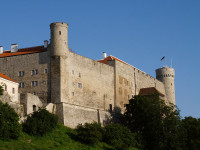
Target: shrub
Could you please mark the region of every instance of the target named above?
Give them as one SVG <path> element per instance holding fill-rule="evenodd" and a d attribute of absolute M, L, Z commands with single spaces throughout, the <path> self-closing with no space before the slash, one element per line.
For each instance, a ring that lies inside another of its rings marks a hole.
<path fill-rule="evenodd" d="M 7 104 L 3 104 L 1 101 L 0 103 L 0 139 L 4 140 L 13 139 L 18 139 L 19 135 L 20 137 L 21 129 L 21 125 L 19 123 L 19 117 L 16 112 L 15 112 L 13 108 L 12 108 Z"/>
<path fill-rule="evenodd" d="M 132 146 L 134 147 L 136 144 L 135 137 L 134 139 L 134 134 L 132 133 L 131 132 L 128 128 L 119 124 L 115 124 L 113 123 L 109 125 L 108 124 L 105 128 L 104 137 L 104 142 L 106 142 L 106 143 L 111 145 L 116 149 L 122 150 L 127 149 Z"/>
<path fill-rule="evenodd" d="M 42 136 L 47 133 L 52 131 L 57 125 L 58 121 L 58 117 L 56 115 L 49 113 L 46 109 L 42 109 L 40 108 L 39 110 L 35 112 L 31 115 L 29 115 L 26 121 L 22 124 L 23 128 L 23 131 L 31 135 L 40 136 Z"/>
<path fill-rule="evenodd" d="M 78 125 L 76 129 L 78 138 L 81 142 L 88 144 L 95 145 L 93 144 L 97 144 L 101 141 L 102 141 L 103 130 L 101 126 L 101 124 L 95 122 L 93 123 L 86 123 L 83 125 Z"/>

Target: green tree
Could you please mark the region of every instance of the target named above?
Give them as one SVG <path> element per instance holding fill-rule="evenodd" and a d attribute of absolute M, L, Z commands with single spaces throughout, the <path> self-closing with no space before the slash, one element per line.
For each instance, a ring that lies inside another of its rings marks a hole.
<path fill-rule="evenodd" d="M 19 123 L 19 117 L 16 112 L 15 112 L 13 108 L 12 108 L 6 103 L 7 104 L 3 104 L 0 100 L 0 139 L 4 140 L 13 139 L 18 139 L 19 135 L 20 137 L 21 129 L 21 125 Z"/>
<path fill-rule="evenodd" d="M 181 121 L 180 134 L 179 132 L 180 136 L 181 137 L 179 137 L 182 142 L 182 145 L 181 146 L 183 150 L 199 150 L 200 146 L 200 119 L 198 119 L 191 117 L 186 117 Z"/>
<path fill-rule="evenodd" d="M 102 141 L 103 133 L 103 128 L 100 126 L 102 125 L 96 122 L 92 122 L 94 123 L 86 123 L 84 124 L 85 125 L 79 124 L 76 129 L 77 133 L 77 136 L 78 140 L 79 140 L 84 143 L 93 145 L 97 144 Z"/>
<path fill-rule="evenodd" d="M 42 109 L 40 108 L 39 110 L 35 112 L 31 115 L 29 115 L 27 119 L 22 125 L 23 127 L 23 131 L 31 135 L 40 136 L 42 136 L 47 133 L 52 131 L 52 130 L 56 128 L 58 121 L 58 117 L 56 115 L 49 113 L 46 109 Z"/>
<path fill-rule="evenodd" d="M 170 104 L 171 105 L 166 105 L 164 101 L 160 99 L 158 94 L 152 94 L 151 96 L 147 97 L 138 95 L 133 98 L 129 100 L 129 104 L 125 105 L 126 109 L 125 113 L 124 114 L 125 121 L 125 125 L 127 125 L 131 131 L 141 136 L 140 141 L 141 145 L 143 145 L 143 149 L 150 150 L 174 150 L 178 149 L 179 145 L 177 134 L 178 132 L 178 125 L 180 121 L 179 111 L 176 110 L 174 105 Z"/>
<path fill-rule="evenodd" d="M 2 86 L 0 86 L 0 95 L 3 95 L 4 90 Z"/>
<path fill-rule="evenodd" d="M 127 147 L 134 147 L 136 146 L 135 135 L 132 133 L 131 132 L 128 128 L 119 124 L 116 124 L 112 123 L 110 124 L 106 126 L 105 125 L 104 132 L 104 139 L 103 137 L 104 142 L 105 142 L 113 146 L 115 149 L 120 150 L 125 150 L 129 148 Z"/>

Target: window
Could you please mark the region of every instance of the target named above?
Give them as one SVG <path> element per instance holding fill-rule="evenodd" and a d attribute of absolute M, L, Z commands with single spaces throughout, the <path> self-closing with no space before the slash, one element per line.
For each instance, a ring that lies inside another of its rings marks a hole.
<path fill-rule="evenodd" d="M 78 83 L 78 88 L 82 88 L 82 83 Z"/>
<path fill-rule="evenodd" d="M 48 69 L 46 69 L 45 68 L 44 73 L 48 73 Z"/>
<path fill-rule="evenodd" d="M 15 88 L 12 88 L 12 94 L 15 94 Z"/>
<path fill-rule="evenodd" d="M 37 75 L 38 73 L 38 69 L 32 70 L 32 74 L 31 72 L 32 75 Z"/>
<path fill-rule="evenodd" d="M 18 76 L 24 76 L 25 72 L 24 74 L 24 71 L 20 71 L 18 74 Z"/>
<path fill-rule="evenodd" d="M 72 92 L 72 96 L 76 95 L 74 94 L 76 93 Z"/>
<path fill-rule="evenodd" d="M 37 111 L 36 110 L 36 105 L 33 105 L 33 112 Z"/>
<path fill-rule="evenodd" d="M 112 112 L 112 104 L 109 104 L 109 111 Z"/>
<path fill-rule="evenodd" d="M 79 77 L 81 77 L 81 73 L 79 73 Z"/>
<path fill-rule="evenodd" d="M 20 83 L 19 84 L 19 88 L 24 88 L 24 82 Z"/>
<path fill-rule="evenodd" d="M 127 87 L 129 85 L 129 81 L 127 81 Z"/>
<path fill-rule="evenodd" d="M 74 70 L 72 70 L 72 74 L 74 75 Z"/>
<path fill-rule="evenodd" d="M 129 96 L 128 94 L 128 98 L 129 100 Z"/>
<path fill-rule="evenodd" d="M 7 85 L 5 85 L 5 91 L 7 91 Z"/>
<path fill-rule="evenodd" d="M 61 31 L 59 31 L 59 35 L 61 35 Z"/>
<path fill-rule="evenodd" d="M 33 86 L 38 86 L 38 81 L 32 81 L 31 84 Z"/>

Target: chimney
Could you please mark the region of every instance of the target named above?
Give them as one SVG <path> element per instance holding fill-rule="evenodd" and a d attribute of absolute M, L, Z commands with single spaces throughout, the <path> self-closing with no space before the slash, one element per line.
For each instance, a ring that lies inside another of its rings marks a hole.
<path fill-rule="evenodd" d="M 18 44 L 11 44 L 11 53 L 19 51 L 18 50 Z"/>
<path fill-rule="evenodd" d="M 3 54 L 3 46 L 0 46 L 0 54 Z"/>
<path fill-rule="evenodd" d="M 48 46 L 48 41 L 46 40 L 44 40 L 44 48 L 47 48 Z"/>
<path fill-rule="evenodd" d="M 107 53 L 105 52 L 103 52 L 103 58 L 104 60 L 107 56 Z"/>

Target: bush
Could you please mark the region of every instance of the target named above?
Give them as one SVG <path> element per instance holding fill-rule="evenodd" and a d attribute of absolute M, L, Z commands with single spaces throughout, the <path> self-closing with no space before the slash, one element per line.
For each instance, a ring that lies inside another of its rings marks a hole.
<path fill-rule="evenodd" d="M 13 139 L 18 139 L 19 135 L 20 137 L 21 129 L 21 125 L 19 123 L 19 117 L 16 112 L 15 112 L 13 108 L 12 108 L 7 104 L 3 104 L 0 100 L 0 139 L 4 140 Z"/>
<path fill-rule="evenodd" d="M 95 145 L 93 144 L 97 144 L 101 141 L 102 141 L 103 130 L 101 126 L 102 125 L 95 122 L 93 123 L 86 123 L 83 125 L 78 125 L 76 129 L 78 138 L 81 142 L 88 144 Z"/>
<path fill-rule="evenodd" d="M 47 133 L 52 131 L 57 125 L 58 121 L 58 117 L 55 115 L 50 113 L 45 109 L 39 109 L 39 110 L 35 112 L 31 115 L 29 115 L 26 121 L 22 124 L 23 128 L 23 131 L 31 135 L 40 136 L 42 136 Z"/>
<path fill-rule="evenodd" d="M 116 149 L 120 150 L 129 149 L 127 148 L 133 146 L 133 148 L 136 144 L 135 137 L 134 139 L 134 134 L 132 133 L 131 132 L 128 128 L 119 124 L 115 124 L 111 123 L 113 124 L 108 125 L 105 127 L 104 138 L 104 142 L 106 142 L 106 143 L 111 145 Z"/>

